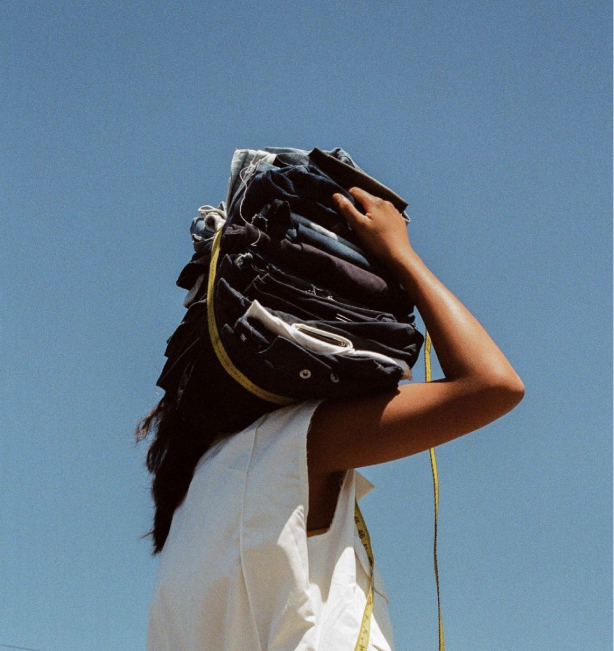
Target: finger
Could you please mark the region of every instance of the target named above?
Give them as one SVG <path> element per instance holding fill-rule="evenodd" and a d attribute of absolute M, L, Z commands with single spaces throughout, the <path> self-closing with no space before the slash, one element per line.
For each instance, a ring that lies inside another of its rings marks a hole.
<path fill-rule="evenodd" d="M 363 219 L 364 215 L 358 211 L 354 205 L 346 197 L 338 193 L 333 195 L 333 198 L 336 202 L 340 210 L 345 217 L 351 221 L 356 220 Z"/>
<path fill-rule="evenodd" d="M 358 187 L 353 187 L 349 189 L 349 193 L 360 203 L 366 211 L 376 200 L 377 202 L 377 197 L 362 189 Z"/>

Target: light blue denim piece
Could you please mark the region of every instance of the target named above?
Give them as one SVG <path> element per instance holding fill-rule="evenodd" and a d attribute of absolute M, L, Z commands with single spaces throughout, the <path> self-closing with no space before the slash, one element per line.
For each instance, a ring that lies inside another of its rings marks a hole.
<path fill-rule="evenodd" d="M 226 200 L 226 204 L 230 213 L 234 205 L 234 201 L 242 187 L 255 172 L 277 167 L 274 163 L 277 159 L 282 165 L 304 165 L 312 163 L 309 157 L 309 151 L 295 148 L 273 147 L 267 147 L 263 150 L 236 149 L 232 160 Z M 362 172 L 363 171 L 353 160 L 349 154 L 339 147 L 325 153 L 330 155 Z"/>
<path fill-rule="evenodd" d="M 341 244 L 346 247 L 351 249 L 361 254 L 363 253 L 362 249 L 353 243 L 339 235 L 330 231 L 324 227 L 302 216 L 295 213 L 291 213 L 292 220 L 297 223 L 313 230 Z"/>

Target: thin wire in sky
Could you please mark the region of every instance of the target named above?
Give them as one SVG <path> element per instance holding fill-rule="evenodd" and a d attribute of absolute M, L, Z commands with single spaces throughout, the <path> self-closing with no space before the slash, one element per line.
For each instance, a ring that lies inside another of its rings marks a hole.
<path fill-rule="evenodd" d="M 15 649 L 15 650 L 28 651 L 43 651 L 39 649 L 34 649 L 30 647 L 26 647 L 10 645 L 0 643 L 0 648 Z"/>

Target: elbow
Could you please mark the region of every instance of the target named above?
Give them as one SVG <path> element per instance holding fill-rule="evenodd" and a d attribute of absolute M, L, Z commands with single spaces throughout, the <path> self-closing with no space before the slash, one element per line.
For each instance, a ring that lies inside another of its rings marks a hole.
<path fill-rule="evenodd" d="M 522 400 L 525 394 L 525 386 L 521 379 L 516 375 L 515 376 L 514 380 L 508 383 L 505 388 L 506 396 L 510 406 L 510 410 L 516 407 Z"/>
<path fill-rule="evenodd" d="M 525 385 L 513 369 L 509 369 L 504 372 L 499 372 L 488 378 L 487 382 L 486 391 L 489 395 L 491 400 L 498 406 L 501 411 L 501 415 L 510 411 L 516 407 L 522 400 L 525 394 Z"/>

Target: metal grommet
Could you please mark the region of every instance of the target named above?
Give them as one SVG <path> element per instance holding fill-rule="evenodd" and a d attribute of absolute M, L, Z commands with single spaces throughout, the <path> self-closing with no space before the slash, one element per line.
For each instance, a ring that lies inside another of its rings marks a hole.
<path fill-rule="evenodd" d="M 299 374 L 302 379 L 306 379 L 310 378 L 312 374 L 310 373 L 312 372 L 307 369 L 302 369 Z"/>
<path fill-rule="evenodd" d="M 330 376 L 331 381 L 335 383 L 339 383 L 340 381 L 340 377 L 333 373 L 331 373 Z"/>

